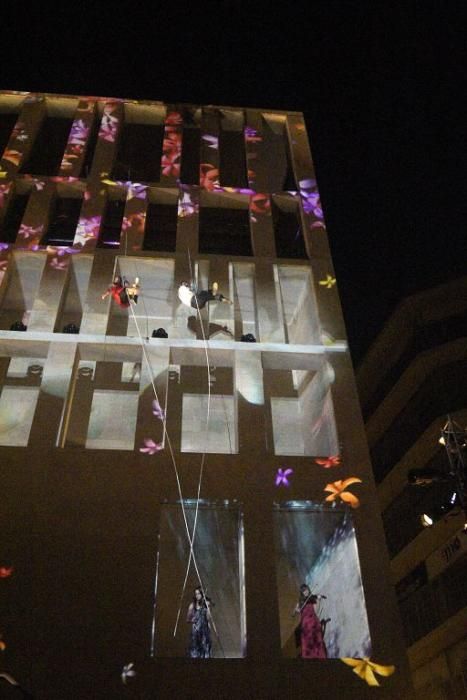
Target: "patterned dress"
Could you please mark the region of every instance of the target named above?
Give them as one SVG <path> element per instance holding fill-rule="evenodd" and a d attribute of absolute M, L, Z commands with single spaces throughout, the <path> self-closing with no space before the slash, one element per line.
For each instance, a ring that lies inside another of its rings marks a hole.
<path fill-rule="evenodd" d="M 315 611 L 313 602 L 310 600 L 302 607 L 300 615 L 300 629 L 301 651 L 301 658 L 327 658 L 327 652 L 323 637 L 320 621 Z"/>
<path fill-rule="evenodd" d="M 188 622 L 191 622 L 191 630 L 190 641 L 188 651 L 188 656 L 192 658 L 211 658 L 211 637 L 208 618 L 208 612 L 205 605 L 202 605 L 198 608 L 191 605 L 188 614 Z"/>

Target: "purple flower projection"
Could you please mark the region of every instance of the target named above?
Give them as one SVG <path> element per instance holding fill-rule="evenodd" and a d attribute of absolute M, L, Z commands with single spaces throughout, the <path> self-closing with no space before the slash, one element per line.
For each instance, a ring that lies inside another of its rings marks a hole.
<path fill-rule="evenodd" d="M 84 145 L 88 135 L 90 127 L 82 119 L 78 119 L 73 122 L 70 133 L 69 142 L 71 144 L 75 144 Z"/>
<path fill-rule="evenodd" d="M 153 400 L 152 405 L 152 412 L 154 416 L 155 416 L 162 421 L 164 421 L 166 416 L 165 417 L 165 412 L 161 407 L 158 401 L 157 400 Z"/>
<path fill-rule="evenodd" d="M 178 203 L 178 217 L 182 218 L 191 216 L 199 212 L 199 203 L 193 199 L 192 193 L 190 190 L 190 186 L 183 185 L 179 185 L 180 189 L 180 197 Z"/>
<path fill-rule="evenodd" d="M 138 449 L 141 453 L 145 453 L 149 455 L 153 455 L 162 450 L 163 448 L 162 443 L 155 443 L 152 439 L 148 438 L 144 438 L 143 442 L 145 446 Z"/>
<path fill-rule="evenodd" d="M 287 487 L 290 485 L 289 478 L 293 473 L 293 468 L 284 468 L 286 469 L 279 468 L 276 473 L 275 482 L 276 487 L 283 486 Z"/>
<path fill-rule="evenodd" d="M 66 270 L 69 264 L 69 260 L 68 259 L 64 259 L 60 261 L 58 257 L 55 257 L 51 259 L 50 263 L 50 267 L 54 268 L 54 269 L 59 271 Z"/>
<path fill-rule="evenodd" d="M 215 149 L 213 150 L 218 150 L 218 141 L 219 141 L 218 137 L 213 135 L 207 134 L 206 134 L 202 136 L 202 139 L 208 144 L 208 148 Z"/>
<path fill-rule="evenodd" d="M 312 179 L 306 179 L 299 182 L 300 194 L 304 211 L 307 214 L 314 217 L 315 221 L 311 225 L 312 228 L 324 228 L 323 211 L 321 205 L 320 196 L 317 187 L 316 180 Z"/>
<path fill-rule="evenodd" d="M 90 239 L 97 239 L 98 237 L 101 224 L 101 216 L 95 215 L 97 216 L 85 217 L 80 219 L 77 227 L 75 238 L 75 243 L 83 245 Z"/>
<path fill-rule="evenodd" d="M 19 237 L 25 240 L 32 238 L 37 238 L 42 236 L 43 228 L 43 224 L 36 227 L 30 226 L 21 223 L 18 234 Z"/>

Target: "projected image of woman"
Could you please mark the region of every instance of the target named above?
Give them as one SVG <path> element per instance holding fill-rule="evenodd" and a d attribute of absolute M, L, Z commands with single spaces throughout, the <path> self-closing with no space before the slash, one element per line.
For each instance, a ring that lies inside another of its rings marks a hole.
<path fill-rule="evenodd" d="M 299 600 L 295 608 L 294 613 L 300 615 L 299 635 L 300 643 L 300 658 L 327 658 L 327 652 L 323 637 L 322 625 L 315 611 L 315 605 L 319 597 L 312 594 L 307 584 L 301 584 L 300 589 Z"/>
<path fill-rule="evenodd" d="M 210 607 L 210 600 L 204 595 L 201 587 L 195 587 L 194 592 L 193 599 L 188 608 L 187 617 L 187 622 L 191 624 L 191 631 L 188 652 L 188 656 L 192 658 L 211 658 Z"/>

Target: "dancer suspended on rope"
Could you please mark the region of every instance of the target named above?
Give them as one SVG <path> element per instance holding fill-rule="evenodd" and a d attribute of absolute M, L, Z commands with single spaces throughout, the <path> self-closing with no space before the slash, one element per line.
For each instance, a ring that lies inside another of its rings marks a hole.
<path fill-rule="evenodd" d="M 191 308 L 200 309 L 204 308 L 207 302 L 213 301 L 217 301 L 229 304 L 232 304 L 233 302 L 218 292 L 218 282 L 213 282 L 212 287 L 206 290 L 197 290 L 196 286 L 185 281 L 181 283 L 178 289 L 178 297 L 183 304 Z"/>
<path fill-rule="evenodd" d="M 110 295 L 119 306 L 125 307 L 129 307 L 131 301 L 137 303 L 140 290 L 139 278 L 135 277 L 134 282 L 130 283 L 126 278 L 119 275 L 115 275 L 113 282 L 108 288 L 101 298 L 104 299 Z"/>

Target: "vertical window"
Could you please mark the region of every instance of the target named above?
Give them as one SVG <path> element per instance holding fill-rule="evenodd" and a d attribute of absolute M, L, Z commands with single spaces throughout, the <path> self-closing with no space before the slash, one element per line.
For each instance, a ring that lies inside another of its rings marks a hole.
<path fill-rule="evenodd" d="M 42 242 L 44 244 L 60 246 L 68 245 L 72 245 L 78 223 L 82 202 L 82 198 L 60 197 L 56 197 L 53 206 L 46 235 Z"/>
<path fill-rule="evenodd" d="M 160 168 L 164 128 L 163 124 L 124 123 L 120 137 L 116 161 L 112 171 L 112 179 L 124 181 L 143 182 L 160 182 Z"/>
<path fill-rule="evenodd" d="M 199 222 L 199 249 L 201 253 L 242 256 L 252 256 L 252 252 L 248 209 L 240 208 L 230 208 L 222 206 L 208 206 L 210 197 L 203 196 L 206 205 L 200 207 Z"/>
<path fill-rule="evenodd" d="M 147 209 L 143 249 L 148 250 L 175 252 L 176 242 L 177 216 L 177 204 L 166 204 L 149 202 Z"/>
<path fill-rule="evenodd" d="M 310 502 L 299 502 L 295 501 L 276 506 L 274 517 L 275 531 L 277 578 L 282 652 L 286 657 L 323 658 L 321 641 L 325 644 L 327 658 L 356 657 L 369 657 L 371 653 L 371 644 L 355 534 L 350 514 L 347 510 L 330 509 Z M 311 607 L 305 604 L 306 598 L 300 596 L 300 586 L 305 583 L 314 598 L 308 598 Z M 312 639 L 314 632 L 320 643 Z M 297 603 L 300 611 L 296 610 Z"/>
<path fill-rule="evenodd" d="M 272 201 L 272 207 L 273 225 L 276 245 L 277 257 L 281 258 L 304 259 L 308 257 L 306 252 L 299 213 L 298 204 L 294 198 L 290 196 L 273 196 Z"/>
<path fill-rule="evenodd" d="M 108 199 L 105 209 L 101 225 L 101 229 L 98 247 L 103 248 L 119 247 L 120 243 L 120 238 L 125 207 L 125 199 Z"/>
<path fill-rule="evenodd" d="M 239 505 L 235 503 L 201 501 L 197 510 L 195 501 L 185 501 L 181 504 L 164 504 L 160 511 L 159 550 L 154 576 L 155 601 L 151 640 L 151 655 L 169 657 L 198 656 L 210 646 L 210 656 L 216 658 L 240 658 L 245 656 L 246 647 L 243 533 L 242 517 Z M 211 601 L 211 612 L 210 641 L 201 647 L 192 641 L 192 623 L 187 624 L 189 607 L 193 600 L 194 588 L 201 584 L 205 594 Z M 197 523 L 194 539 L 194 549 L 200 580 L 190 556 L 190 548 L 184 518 L 192 535 L 196 516 Z M 190 568 L 186 586 L 181 599 L 186 570 L 190 562 Z"/>
<path fill-rule="evenodd" d="M 200 165 L 201 133 L 200 128 L 192 127 L 188 127 L 184 126 L 183 130 L 182 151 L 180 179 L 182 184 L 199 185 Z"/>
<path fill-rule="evenodd" d="M 73 119 L 64 117 L 52 116 L 46 116 L 36 137 L 29 155 L 24 164 L 21 168 L 19 172 L 33 175 L 52 176 L 57 175 L 59 171 L 66 146 Z"/>

